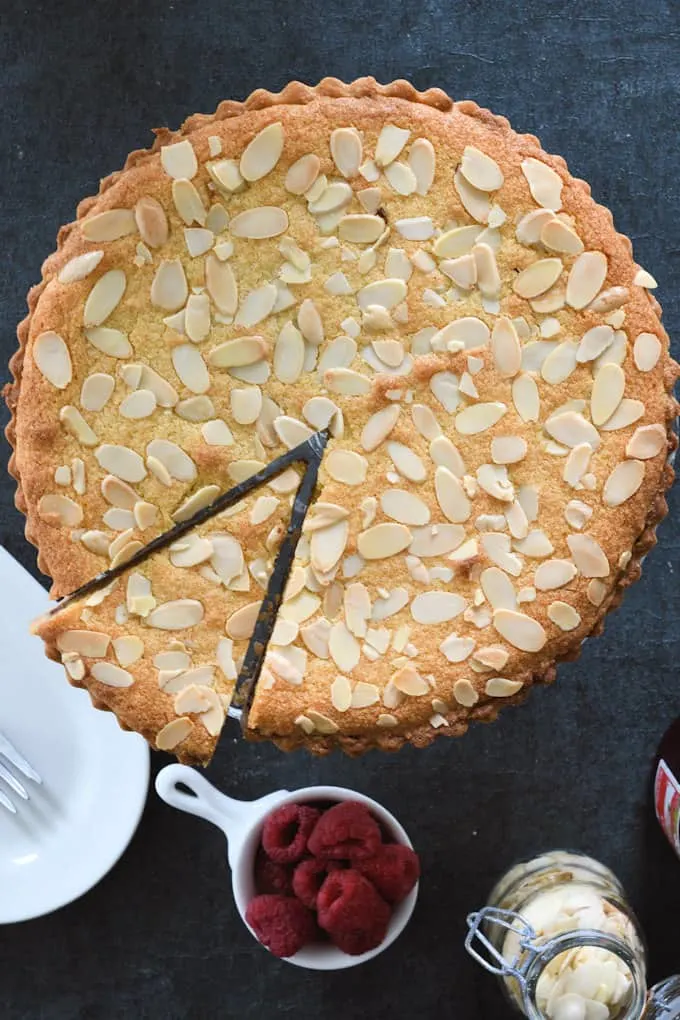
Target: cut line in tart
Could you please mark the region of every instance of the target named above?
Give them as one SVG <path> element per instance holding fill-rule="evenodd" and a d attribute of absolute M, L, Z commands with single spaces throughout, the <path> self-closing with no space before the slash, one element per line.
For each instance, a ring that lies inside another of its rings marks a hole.
<path fill-rule="evenodd" d="M 655 280 L 633 260 L 630 243 L 561 160 L 472 102 L 454 103 L 438 89 L 421 94 L 406 83 L 325 80 L 313 89 L 294 82 L 278 95 L 257 91 L 244 103 L 222 103 L 214 116 L 192 116 L 179 132 L 159 131 L 153 149 L 137 152 L 78 209 L 30 297 L 8 395 L 18 504 L 58 597 L 170 527 L 174 516 L 245 476 L 336 417 L 311 511 L 249 719 L 248 736 L 320 752 L 427 744 L 438 734 L 460 735 L 472 720 L 493 720 L 502 705 L 520 700 L 533 683 L 553 680 L 555 661 L 573 657 L 635 577 L 666 507 L 676 371 L 653 291 Z M 239 513 L 198 530 L 184 548 L 160 555 L 93 605 L 70 607 L 39 628 L 51 656 L 64 659 L 70 678 L 128 726 L 184 760 L 207 761 L 216 744 L 252 613 L 259 602 L 298 479 L 257 494 Z"/>

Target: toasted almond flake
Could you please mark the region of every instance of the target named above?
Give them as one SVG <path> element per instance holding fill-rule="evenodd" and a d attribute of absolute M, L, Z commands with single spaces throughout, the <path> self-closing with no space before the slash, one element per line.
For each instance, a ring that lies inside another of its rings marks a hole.
<path fill-rule="evenodd" d="M 661 424 L 638 427 L 628 442 L 625 452 L 627 457 L 644 460 L 652 458 L 667 449 L 668 441 L 666 430 Z"/>
<path fill-rule="evenodd" d="M 559 443 L 570 448 L 576 447 L 585 443 L 589 444 L 594 451 L 600 444 L 600 438 L 596 428 L 581 415 L 572 411 L 552 415 L 546 422 L 544 426 L 547 432 Z"/>
<path fill-rule="evenodd" d="M 177 415 L 185 420 L 195 422 L 205 422 L 213 418 L 215 414 L 215 408 L 210 398 L 203 396 L 194 396 L 183 400 L 178 403 L 175 409 Z"/>
<path fill-rule="evenodd" d="M 614 468 L 605 481 L 602 498 L 605 505 L 611 507 L 620 506 L 635 494 L 642 484 L 645 474 L 645 466 L 643 462 L 638 460 L 627 460 L 620 463 Z"/>
<path fill-rule="evenodd" d="M 128 687 L 132 685 L 134 681 L 132 675 L 124 669 L 109 662 L 96 662 L 90 668 L 90 672 L 94 679 L 107 686 L 121 688 Z"/>
<path fill-rule="evenodd" d="M 105 253 L 101 250 L 93 250 L 74 257 L 67 262 L 60 270 L 57 277 L 59 282 L 63 284 L 68 284 L 79 281 L 86 278 L 100 263 Z"/>
<path fill-rule="evenodd" d="M 352 709 L 360 709 L 368 707 L 378 702 L 380 697 L 379 690 L 375 684 L 359 681 L 356 684 L 352 692 L 351 705 Z"/>
<path fill-rule="evenodd" d="M 89 658 L 103 658 L 107 653 L 111 638 L 108 634 L 94 631 L 82 630 L 69 630 L 58 635 L 56 642 L 58 650 L 63 653 L 74 653 Z"/>
<path fill-rule="evenodd" d="M 580 342 L 577 353 L 577 361 L 580 363 L 592 361 L 600 356 L 612 343 L 614 339 L 614 329 L 609 325 L 600 325 L 592 328 L 585 333 Z"/>
<path fill-rule="evenodd" d="M 186 717 L 180 717 L 164 725 L 156 735 L 155 741 L 157 749 L 165 751 L 173 751 L 190 735 L 194 727 L 192 720 Z"/>
<path fill-rule="evenodd" d="M 331 735 L 338 732 L 339 728 L 335 722 L 323 714 L 313 709 L 308 709 L 306 714 L 309 720 L 317 732 L 324 735 Z"/>
<path fill-rule="evenodd" d="M 206 260 L 205 266 L 206 276 L 206 286 L 209 294 L 220 312 L 226 315 L 234 315 L 238 306 L 238 288 L 233 271 L 229 263 L 220 261 L 214 254 L 210 254 Z"/>
<path fill-rule="evenodd" d="M 88 341 L 99 351 L 112 357 L 123 359 L 128 358 L 133 354 L 133 350 L 126 335 L 118 330 L 100 326 L 90 328 L 85 330 L 85 335 Z"/>
<path fill-rule="evenodd" d="M 283 151 L 284 137 L 283 124 L 276 122 L 269 125 L 259 132 L 250 142 L 245 149 L 240 160 L 239 169 L 243 178 L 250 182 L 256 181 L 267 175 L 277 164 Z"/>
<path fill-rule="evenodd" d="M 228 617 L 226 624 L 226 632 L 228 636 L 234 640 L 249 640 L 252 634 L 259 612 L 261 602 L 257 601 L 248 604 L 237 610 Z"/>
<path fill-rule="evenodd" d="M 357 638 L 365 638 L 367 631 L 367 623 L 371 618 L 371 599 L 367 588 L 360 582 L 355 582 L 345 587 L 343 600 L 345 621 L 348 630 Z"/>
<path fill-rule="evenodd" d="M 454 186 L 463 207 L 478 223 L 487 223 L 491 205 L 488 193 L 477 188 L 470 184 L 459 169 L 454 176 Z"/>
<path fill-rule="evenodd" d="M 173 201 L 176 209 L 183 222 L 188 226 L 195 222 L 202 226 L 206 223 L 207 211 L 197 190 L 191 181 L 184 179 L 173 180 L 172 189 Z"/>
<path fill-rule="evenodd" d="M 352 688 L 349 679 L 342 675 L 337 675 L 331 685 L 331 702 L 334 708 L 340 712 L 346 712 L 350 707 L 352 703 Z"/>
<path fill-rule="evenodd" d="M 578 344 L 570 340 L 565 340 L 549 353 L 541 368 L 541 377 L 551 385 L 557 385 L 569 378 L 577 366 Z"/>
<path fill-rule="evenodd" d="M 436 417 L 430 408 L 425 405 L 420 404 L 412 405 L 411 412 L 414 425 L 420 434 L 429 441 L 433 441 L 443 434 Z"/>
<path fill-rule="evenodd" d="M 267 355 L 268 345 L 262 337 L 258 336 L 242 337 L 224 342 L 208 353 L 208 363 L 214 367 L 225 368 L 240 367 L 250 365 L 260 361 Z"/>
<path fill-rule="evenodd" d="M 307 196 L 309 201 L 309 210 L 312 215 L 321 216 L 332 213 L 338 214 L 352 200 L 353 192 L 350 186 L 344 182 L 332 182 L 321 190 L 313 199 L 311 193 Z M 338 225 L 333 222 L 333 226 Z"/>
<path fill-rule="evenodd" d="M 343 621 L 338 621 L 332 625 L 329 635 L 329 649 L 330 655 L 338 669 L 343 673 L 350 673 L 358 665 L 360 657 L 360 646 L 356 638 L 347 628 Z"/>
<path fill-rule="evenodd" d="M 485 431 L 494 426 L 503 416 L 507 410 L 507 406 L 499 402 L 478 403 L 465 408 L 456 415 L 454 422 L 457 432 L 464 435 L 474 435 Z"/>
<path fill-rule="evenodd" d="M 415 621 L 422 624 L 438 624 L 453 619 L 462 613 L 466 606 L 465 599 L 454 593 L 436 590 L 418 594 L 411 604 L 411 613 Z"/>
<path fill-rule="evenodd" d="M 382 203 L 382 194 L 379 187 L 370 187 L 363 189 L 356 193 L 357 198 L 365 212 L 372 216 L 376 214 Z"/>
<path fill-rule="evenodd" d="M 58 389 L 65 389 L 72 380 L 72 364 L 70 355 L 67 345 L 59 335 L 51 330 L 40 334 L 36 339 L 32 349 L 33 359 L 44 378 Z"/>
<path fill-rule="evenodd" d="M 230 231 L 234 237 L 253 239 L 264 239 L 277 236 L 285 232 L 288 228 L 288 217 L 286 211 L 276 206 L 263 206 L 246 210 L 236 215 L 230 222 Z"/>
<path fill-rule="evenodd" d="M 290 449 L 291 449 L 310 438 L 312 431 L 307 425 L 292 417 L 284 415 L 279 415 L 274 419 L 273 424 L 274 430 L 281 441 Z"/>
<path fill-rule="evenodd" d="M 579 255 L 584 249 L 583 243 L 576 233 L 556 216 L 543 226 L 540 237 L 542 244 L 549 250 L 570 255 Z"/>
<path fill-rule="evenodd" d="M 540 241 L 542 232 L 546 225 L 552 222 L 555 218 L 554 213 L 548 209 L 540 209 L 531 211 L 524 216 L 517 225 L 516 232 L 517 239 L 521 244 L 528 245 L 532 245 L 536 244 Z"/>
<path fill-rule="evenodd" d="M 402 694 L 412 697 L 418 697 L 430 693 L 430 688 L 426 679 L 420 675 L 413 665 L 409 664 L 404 666 L 392 675 L 390 683 L 394 689 Z M 384 700 L 386 707 L 395 707 L 397 706 L 387 704 L 387 697 Z"/>
<path fill-rule="evenodd" d="M 578 487 L 582 477 L 587 472 L 593 449 L 591 445 L 587 443 L 583 443 L 574 447 L 571 451 L 566 460 L 563 471 L 563 480 L 573 487 Z"/>
<path fill-rule="evenodd" d="M 196 466 L 190 457 L 176 444 L 170 441 L 162 439 L 155 439 L 148 443 L 146 450 L 147 457 L 153 457 L 163 464 L 171 476 L 179 481 L 190 482 L 196 478 L 197 472 Z"/>
<path fill-rule="evenodd" d="M 193 494 L 178 507 L 172 514 L 172 519 L 176 522 L 180 522 L 186 520 L 199 510 L 209 505 L 216 499 L 220 492 L 219 486 L 213 484 L 202 487 Z"/>
<path fill-rule="evenodd" d="M 445 275 L 449 277 L 458 288 L 465 291 L 471 290 L 477 283 L 477 265 L 474 255 L 470 253 L 454 259 L 443 260 L 440 264 L 439 268 Z"/>
<path fill-rule="evenodd" d="M 292 194 L 301 195 L 309 191 L 319 175 L 320 163 L 319 157 L 314 154 L 307 154 L 298 159 L 288 170 L 285 180 L 285 188 Z"/>
<path fill-rule="evenodd" d="M 639 267 L 633 280 L 633 284 L 648 289 L 655 289 L 658 285 L 658 284 L 654 277 L 647 271 Z"/>
<path fill-rule="evenodd" d="M 345 519 L 339 519 L 322 528 L 313 530 L 311 534 L 310 547 L 310 558 L 314 570 L 324 574 L 334 569 L 344 553 L 349 533 L 349 522 Z"/>
<path fill-rule="evenodd" d="M 512 397 L 516 411 L 524 422 L 538 421 L 540 414 L 540 398 L 537 384 L 531 375 L 525 373 L 515 377 L 512 384 Z"/>
<path fill-rule="evenodd" d="M 444 371 L 436 373 L 430 377 L 430 388 L 434 396 L 446 411 L 450 414 L 456 410 L 461 401 L 459 379 L 452 373 Z"/>
<path fill-rule="evenodd" d="M 236 422 L 243 425 L 254 423 L 259 416 L 262 408 L 262 392 L 257 386 L 242 388 L 235 388 L 231 390 L 230 395 L 231 410 Z"/>
<path fill-rule="evenodd" d="M 445 232 L 438 237 L 433 246 L 434 254 L 440 258 L 456 258 L 470 253 L 481 232 L 481 228 L 477 226 L 465 226 L 454 228 Z"/>
<path fill-rule="evenodd" d="M 188 296 L 188 287 L 182 263 L 179 259 L 161 261 L 155 274 L 151 289 L 151 301 L 153 305 L 168 311 L 175 311 L 184 306 Z"/>
<path fill-rule="evenodd" d="M 156 408 L 157 404 L 154 394 L 148 390 L 140 389 L 132 393 L 125 397 L 119 406 L 119 412 L 123 417 L 131 419 L 142 419 L 151 415 Z"/>
<path fill-rule="evenodd" d="M 454 523 L 460 523 L 465 521 L 469 518 L 471 510 L 471 504 L 458 477 L 446 467 L 439 465 L 435 471 L 435 491 L 440 508 L 447 519 Z"/>
<path fill-rule="evenodd" d="M 404 218 L 396 221 L 394 225 L 399 234 L 407 240 L 418 241 L 424 241 L 429 239 L 434 233 L 434 225 L 431 217 L 422 216 L 416 217 Z"/>
<path fill-rule="evenodd" d="M 184 236 L 187 249 L 192 258 L 198 257 L 209 251 L 213 247 L 215 240 L 215 236 L 212 230 L 199 227 L 184 227 Z"/>
<path fill-rule="evenodd" d="M 367 459 L 354 451 L 336 449 L 327 454 L 325 466 L 328 473 L 334 480 L 350 486 L 361 485 L 366 479 L 368 464 Z"/>
<path fill-rule="evenodd" d="M 561 260 L 557 258 L 547 258 L 538 260 L 519 273 L 513 282 L 513 290 L 523 298 L 532 299 L 542 295 L 552 287 L 560 277 L 563 267 Z"/>
<path fill-rule="evenodd" d="M 537 589 L 543 591 L 557 589 L 569 583 L 576 576 L 577 570 L 574 564 L 570 560 L 556 559 L 547 559 L 536 568 L 534 584 Z"/>
<path fill-rule="evenodd" d="M 587 593 L 588 600 L 595 606 L 598 607 L 602 605 L 607 594 L 608 589 L 605 583 L 598 579 L 594 579 L 589 582 Z"/>
<path fill-rule="evenodd" d="M 413 494 L 401 489 L 389 489 L 382 493 L 380 500 L 383 511 L 386 515 L 401 524 L 419 526 L 426 525 L 430 518 L 430 510 L 426 503 Z"/>
<path fill-rule="evenodd" d="M 96 459 L 102 469 L 124 481 L 134 483 L 142 481 L 146 476 L 146 471 L 143 459 L 135 451 L 123 446 L 111 444 L 104 444 L 95 451 Z"/>
<path fill-rule="evenodd" d="M 215 419 L 202 425 L 201 431 L 203 438 L 208 445 L 221 446 L 227 446 L 232 445 L 234 441 L 232 433 L 226 423 L 220 419 Z"/>
<path fill-rule="evenodd" d="M 500 698 L 511 697 L 520 691 L 523 686 L 523 681 L 515 681 L 501 677 L 493 677 L 487 680 L 485 687 L 486 694 L 491 697 Z"/>
<path fill-rule="evenodd" d="M 463 661 L 469 657 L 475 647 L 475 640 L 471 638 L 465 638 L 453 633 L 442 641 L 439 647 L 440 651 L 444 654 L 448 661 L 455 663 Z"/>
<path fill-rule="evenodd" d="M 567 284 L 566 297 L 567 304 L 577 310 L 584 308 L 592 302 L 600 290 L 606 278 L 608 267 L 607 259 L 603 252 L 595 251 L 587 251 L 579 255 L 573 264 L 570 271 Z"/>
<path fill-rule="evenodd" d="M 384 173 L 386 178 L 392 189 L 400 195 L 405 196 L 413 194 L 417 188 L 417 180 L 415 174 L 409 165 L 398 161 L 394 161 L 384 168 Z"/>
<path fill-rule="evenodd" d="M 111 209 L 89 217 L 82 221 L 82 234 L 88 241 L 97 242 L 110 242 L 137 231 L 137 226 L 134 214 L 131 210 L 123 209 Z"/>
<path fill-rule="evenodd" d="M 387 124 L 382 127 L 376 146 L 375 155 L 375 163 L 380 167 L 386 167 L 398 157 L 404 147 L 410 136 L 410 131 L 392 124 Z"/>
<path fill-rule="evenodd" d="M 539 206 L 556 212 L 562 207 L 561 195 L 563 184 L 559 175 L 550 167 L 535 158 L 528 158 L 523 161 L 521 165 L 522 172 L 526 179 L 532 196 Z"/>
<path fill-rule="evenodd" d="M 174 178 L 186 178 L 191 179 L 196 174 L 198 167 L 197 159 L 190 141 L 185 139 L 176 143 L 161 147 L 161 164 L 168 175 Z"/>
<path fill-rule="evenodd" d="M 610 571 L 609 563 L 602 549 L 592 536 L 585 534 L 567 535 L 567 543 L 577 567 L 585 577 L 607 577 Z"/>
<path fill-rule="evenodd" d="M 206 164 L 206 167 L 212 179 L 222 192 L 232 193 L 241 190 L 244 185 L 244 180 L 242 176 L 237 162 L 232 159 L 223 159 Z"/>
<path fill-rule="evenodd" d="M 523 459 L 527 453 L 527 445 L 526 440 L 519 436 L 504 436 L 492 438 L 491 449 L 492 458 L 495 464 L 510 464 L 517 463 Z"/>
<path fill-rule="evenodd" d="M 234 321 L 235 325 L 250 328 L 267 318 L 272 311 L 277 300 L 278 292 L 275 284 L 266 284 L 248 293 L 242 301 Z"/>
<path fill-rule="evenodd" d="M 601 425 L 609 419 L 616 410 L 623 397 L 626 380 L 624 372 L 618 364 L 609 363 L 604 365 L 596 375 L 592 389 L 590 406 L 592 422 L 597 426 Z"/>
<path fill-rule="evenodd" d="M 468 679 L 460 679 L 455 682 L 453 688 L 453 695 L 457 703 L 464 707 L 473 707 L 478 701 L 480 697 Z"/>
<path fill-rule="evenodd" d="M 342 175 L 349 179 L 357 176 L 362 161 L 363 149 L 360 135 L 355 128 L 337 128 L 330 135 L 330 149 L 333 160 L 337 168 Z"/>
<path fill-rule="evenodd" d="M 475 147 L 468 145 L 464 149 L 461 167 L 461 172 L 469 183 L 479 190 L 489 192 L 498 190 L 503 184 L 504 176 L 499 166 L 492 158 Z"/>
<path fill-rule="evenodd" d="M 411 481 L 418 483 L 425 481 L 427 474 L 427 470 L 421 458 L 409 447 L 401 443 L 390 441 L 387 445 L 387 451 L 397 471 L 404 477 Z"/>
<path fill-rule="evenodd" d="M 112 394 L 115 385 L 115 381 L 110 375 L 103 373 L 93 373 L 84 380 L 80 396 L 80 400 L 82 407 L 86 410 L 97 412 L 103 409 Z"/>
<path fill-rule="evenodd" d="M 478 241 L 473 248 L 473 254 L 476 268 L 477 284 L 483 298 L 496 299 L 500 296 L 501 282 L 494 251 L 490 245 Z"/>
<path fill-rule="evenodd" d="M 372 305 L 379 305 L 390 310 L 406 298 L 407 292 L 406 284 L 402 279 L 395 278 L 375 281 L 362 288 L 357 295 L 359 306 L 363 309 L 367 309 Z"/>
<path fill-rule="evenodd" d="M 577 611 L 569 604 L 559 600 L 552 603 L 548 608 L 548 616 L 551 621 L 563 631 L 571 631 L 578 627 L 581 622 L 581 618 Z"/>
<path fill-rule="evenodd" d="M 541 624 L 533 618 L 517 611 L 506 609 L 497 609 L 493 615 L 493 626 L 509 644 L 522 651 L 531 652 L 537 652 L 541 650 L 547 641 L 547 636 Z"/>
<path fill-rule="evenodd" d="M 378 448 L 389 435 L 395 426 L 400 414 L 400 409 L 398 405 L 390 405 L 377 412 L 369 418 L 362 431 L 361 442 L 363 449 L 370 452 Z"/>
<path fill-rule="evenodd" d="M 368 393 L 371 388 L 371 380 L 366 376 L 349 368 L 340 367 L 326 370 L 323 376 L 325 385 L 333 392 L 350 396 L 359 396 Z"/>
<path fill-rule="evenodd" d="M 169 551 L 169 557 L 173 566 L 183 568 L 191 567 L 206 562 L 213 555 L 213 546 L 210 540 L 193 534 L 170 546 Z"/>
<path fill-rule="evenodd" d="M 83 317 L 85 327 L 99 326 L 113 313 L 120 301 L 126 289 L 126 276 L 122 269 L 112 269 L 102 275 L 92 288 L 89 293 L 85 303 Z"/>
<path fill-rule="evenodd" d="M 497 566 L 485 568 L 481 573 L 479 579 L 483 593 L 493 609 L 517 609 L 517 597 L 513 583 L 504 571 Z"/>
<path fill-rule="evenodd" d="M 632 424 L 643 416 L 645 412 L 645 407 L 642 401 L 624 398 L 612 416 L 601 427 L 601 431 L 612 431 L 625 428 Z"/>
<path fill-rule="evenodd" d="M 159 511 L 158 507 L 151 503 L 144 501 L 139 501 L 135 503 L 134 512 L 134 519 L 137 526 L 142 530 L 154 525 L 157 519 Z"/>
<path fill-rule="evenodd" d="M 114 651 L 117 659 L 120 666 L 125 667 L 131 665 L 140 659 L 144 653 L 144 643 L 139 637 L 128 635 L 115 638 L 112 643 Z"/>
<path fill-rule="evenodd" d="M 661 343 L 656 335 L 643 332 L 638 335 L 634 343 L 633 354 L 635 364 L 639 371 L 644 372 L 648 372 L 654 369 L 658 362 L 661 352 Z"/>
<path fill-rule="evenodd" d="M 408 160 L 417 182 L 417 193 L 422 196 L 427 194 L 434 180 L 435 172 L 435 153 L 431 142 L 425 138 L 417 138 L 410 147 Z"/>
<path fill-rule="evenodd" d="M 357 540 L 358 551 L 366 559 L 383 559 L 396 555 L 408 547 L 413 539 L 409 528 L 401 524 L 393 523 L 381 523 L 359 533 Z"/>
<path fill-rule="evenodd" d="M 564 515 L 568 525 L 576 530 L 581 530 L 592 515 L 593 511 L 588 505 L 578 500 L 571 500 L 565 507 Z"/>
<path fill-rule="evenodd" d="M 519 372 L 521 365 L 521 350 L 517 332 L 511 320 L 504 316 L 500 316 L 495 322 L 491 336 L 491 348 L 496 368 L 502 378 L 512 378 Z"/>

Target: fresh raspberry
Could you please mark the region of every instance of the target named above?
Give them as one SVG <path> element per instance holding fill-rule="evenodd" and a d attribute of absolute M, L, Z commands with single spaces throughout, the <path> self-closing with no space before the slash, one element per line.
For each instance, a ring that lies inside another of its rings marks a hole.
<path fill-rule="evenodd" d="M 356 868 L 369 879 L 383 898 L 392 905 L 402 901 L 412 889 L 420 875 L 420 864 L 418 856 L 410 847 L 398 844 L 388 844 L 380 847 L 377 853 L 374 857 L 356 862 Z"/>
<path fill-rule="evenodd" d="M 376 947 L 384 940 L 391 914 L 390 907 L 381 897 L 373 885 L 359 872 L 353 869 L 332 872 L 322 885 L 317 898 L 318 922 L 323 929 L 327 931 L 335 945 L 349 955 L 359 955 Z"/>
<path fill-rule="evenodd" d="M 316 909 L 317 896 L 320 888 L 327 876 L 327 867 L 325 862 L 313 857 L 298 863 L 293 874 L 292 886 L 293 892 L 304 905 L 311 909 Z"/>
<path fill-rule="evenodd" d="M 317 930 L 313 914 L 297 899 L 280 895 L 260 895 L 253 898 L 248 905 L 246 912 L 246 920 L 261 943 L 274 955 L 281 958 L 291 957 L 317 936 Z"/>
<path fill-rule="evenodd" d="M 293 863 L 302 859 L 307 848 L 308 839 L 320 816 L 320 811 L 307 806 L 291 803 L 278 808 L 265 819 L 262 835 L 262 846 L 270 859 L 279 863 Z"/>
<path fill-rule="evenodd" d="M 292 868 L 269 859 L 260 847 L 255 862 L 255 883 L 258 894 L 275 894 L 292 895 Z"/>
<path fill-rule="evenodd" d="M 317 823 L 308 841 L 308 851 L 321 859 L 338 858 L 355 860 L 374 856 L 381 844 L 382 840 L 380 828 L 365 806 L 359 802 L 345 801 L 334 806 L 324 813 Z"/>

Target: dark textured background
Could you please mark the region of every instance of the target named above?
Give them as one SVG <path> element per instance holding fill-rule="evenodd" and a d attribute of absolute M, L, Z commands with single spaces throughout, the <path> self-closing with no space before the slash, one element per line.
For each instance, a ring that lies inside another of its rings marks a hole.
<path fill-rule="evenodd" d="M 462 949 L 465 914 L 482 903 L 492 881 L 520 855 L 562 845 L 581 848 L 609 863 L 624 880 L 647 932 L 653 979 L 680 968 L 680 869 L 651 815 L 648 783 L 655 748 L 666 725 L 679 713 L 678 644 L 680 545 L 675 530 L 678 490 L 643 578 L 577 663 L 561 667 L 558 686 L 534 693 L 525 707 L 457 742 L 442 740 L 428 751 L 321 761 L 225 739 L 208 775 L 227 791 L 249 799 L 279 788 L 331 781 L 373 795 L 401 818 L 420 851 L 424 874 L 418 910 L 403 937 L 377 960 L 353 971 L 326 975 L 297 970 L 266 955 L 243 929 L 232 904 L 222 836 L 205 824 L 172 811 L 152 796 L 138 832 L 122 861 L 89 896 L 48 918 L 0 930 L 0 1016 L 5 1020 L 95 1020 L 124 1017 L 158 1020 L 289 1017 L 451 1017 L 457 1020 L 504 1020 L 508 1013 L 491 978 L 475 968 Z M 564 154 L 573 172 L 591 182 L 596 198 L 613 209 L 618 227 L 633 238 L 638 260 L 658 277 L 668 332 L 676 332 L 680 307 L 676 287 L 678 263 L 680 12 L 676 2 L 518 0 L 400 0 L 390 3 L 253 0 L 134 0 L 17 4 L 0 0 L 0 386 L 6 379 L 16 323 L 24 314 L 24 297 L 63 222 L 71 220 L 76 204 L 133 149 L 149 143 L 151 125 L 177 125 L 193 111 L 211 111 L 222 97 L 242 98 L 259 85 L 277 89 L 293 76 L 312 83 L 324 75 L 406 77 L 422 88 L 434 85 L 507 115 L 518 130 L 538 133 L 548 151 Z M 0 540 L 31 570 L 36 562 L 13 504 L 14 484 L 0 478 Z"/>

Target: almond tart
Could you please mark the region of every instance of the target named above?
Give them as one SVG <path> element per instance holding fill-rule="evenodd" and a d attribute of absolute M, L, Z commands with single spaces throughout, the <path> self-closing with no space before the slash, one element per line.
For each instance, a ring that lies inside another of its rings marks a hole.
<path fill-rule="evenodd" d="M 64 228 L 30 297 L 8 393 L 17 499 L 55 598 L 71 591 L 328 423 L 333 432 L 248 719 L 247 736 L 320 752 L 429 744 L 436 735 L 460 735 L 472 720 L 492 720 L 503 705 L 521 700 L 532 684 L 553 681 L 556 661 L 574 656 L 635 578 L 666 506 L 677 371 L 652 291 L 657 283 L 633 259 L 631 244 L 560 158 L 545 153 L 534 136 L 515 134 L 506 120 L 434 89 L 421 93 L 402 80 L 383 87 L 367 77 L 348 85 L 328 78 L 313 89 L 294 81 L 279 94 L 258 91 L 243 103 L 223 102 L 213 116 L 193 115 L 179 131 L 158 130 L 153 148 L 134 152 Z M 62 660 L 71 683 L 88 688 L 94 704 L 183 761 L 209 761 L 300 478 L 293 469 L 99 593 L 37 625 L 50 657 Z"/>

